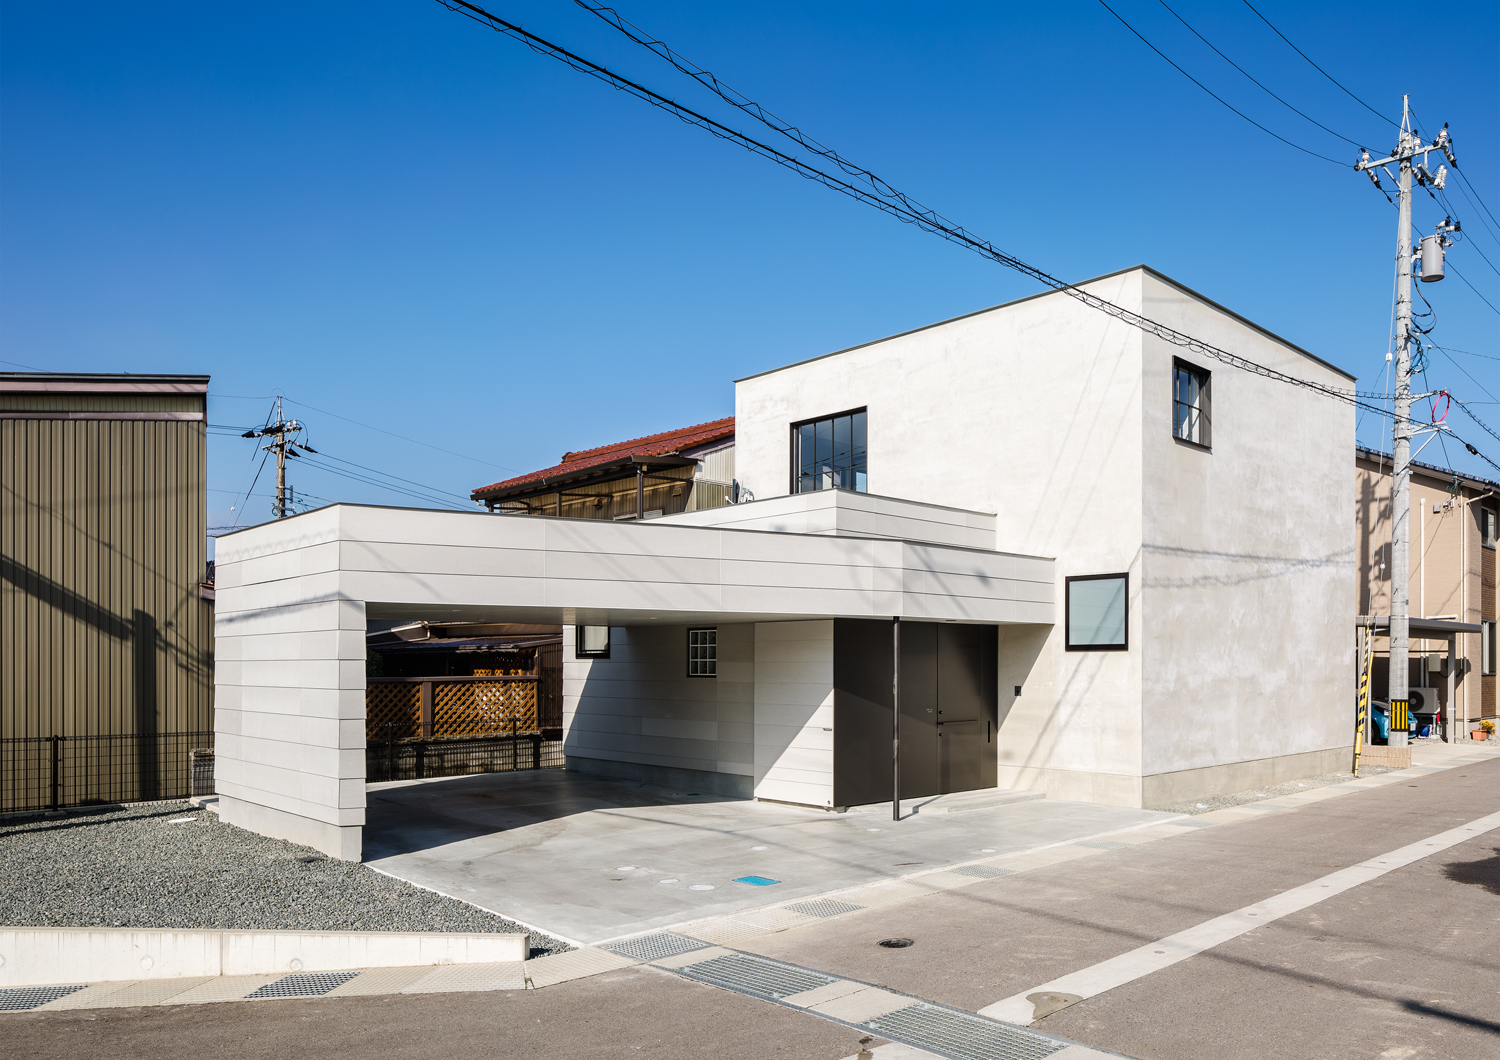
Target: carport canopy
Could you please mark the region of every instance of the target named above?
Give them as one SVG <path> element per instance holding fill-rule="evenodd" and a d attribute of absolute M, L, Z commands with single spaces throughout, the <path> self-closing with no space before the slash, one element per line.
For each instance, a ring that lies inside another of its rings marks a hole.
<path fill-rule="evenodd" d="M 636 523 L 404 509 L 340 504 L 219 538 L 216 559 L 216 780 L 223 819 L 258 832 L 310 845 L 334 856 L 358 860 L 365 809 L 365 635 L 367 620 L 408 618 L 624 626 L 655 622 L 716 623 L 852 618 L 1032 625 L 1054 623 L 1054 561 L 984 549 L 894 539 L 673 524 L 661 520 Z"/>

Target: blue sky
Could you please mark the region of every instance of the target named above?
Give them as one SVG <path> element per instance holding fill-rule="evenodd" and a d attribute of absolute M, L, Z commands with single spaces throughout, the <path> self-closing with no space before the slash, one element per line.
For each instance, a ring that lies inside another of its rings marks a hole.
<path fill-rule="evenodd" d="M 562 452 L 731 414 L 733 378 L 1035 292 L 1036 284 L 700 132 L 429 2 L 355 4 L 9 4 L 0 10 L 0 359 L 45 370 L 211 373 L 214 424 L 257 424 L 279 389 L 319 450 L 463 498 L 472 487 L 553 463 Z M 619 11 L 752 98 L 1012 254 L 1069 280 L 1146 262 L 1381 388 L 1391 303 L 1394 211 L 1362 175 L 1288 148 L 1229 112 L 1146 48 L 1095 0 L 1034 4 L 689 4 L 640 1 Z M 1495 4 L 1261 3 L 1256 6 L 1327 71 L 1383 113 L 1396 117 L 1405 91 L 1429 131 L 1451 122 L 1463 171 L 1500 215 L 1500 32 Z M 1242 3 L 1181 0 L 1176 13 L 1288 102 L 1373 151 L 1390 147 L 1395 132 L 1285 46 Z M 1452 274 L 1424 291 L 1437 310 L 1436 343 L 1472 354 L 1435 355 L 1426 381 L 1453 390 L 1500 431 L 1500 317 Z M 1122 0 L 1113 7 L 1194 76 L 1278 134 L 1344 163 L 1355 149 L 1285 109 L 1208 50 L 1156 0 Z M 729 108 L 567 0 L 493 0 L 492 11 L 718 117 Z M 1448 190 L 1470 235 L 1449 261 L 1500 307 L 1500 244 L 1451 182 Z M 223 526 L 254 470 L 252 442 L 212 437 L 209 525 Z M 311 498 L 410 504 L 402 495 L 298 465 L 292 481 Z M 1454 411 L 1454 425 L 1500 464 L 1500 444 Z M 239 521 L 267 518 L 266 475 Z M 1457 467 L 1500 478 L 1449 441 Z M 1425 230 L 1442 214 L 1423 194 L 1415 216 Z M 1360 440 L 1381 445 L 1381 423 L 1366 416 Z"/>

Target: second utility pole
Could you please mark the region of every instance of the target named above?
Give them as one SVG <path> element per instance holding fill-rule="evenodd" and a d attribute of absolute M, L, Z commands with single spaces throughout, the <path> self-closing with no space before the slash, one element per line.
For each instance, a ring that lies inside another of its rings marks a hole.
<path fill-rule="evenodd" d="M 1447 176 L 1444 166 L 1434 175 L 1426 169 L 1428 152 L 1441 151 L 1456 168 L 1446 125 L 1433 143 L 1425 146 L 1411 130 L 1409 97 L 1403 95 L 1403 118 L 1397 147 L 1390 157 L 1373 162 L 1365 151 L 1355 169 L 1367 172 L 1378 189 L 1380 185 L 1376 170 L 1394 162 L 1399 164 L 1398 199 L 1397 291 L 1395 309 L 1396 366 L 1394 395 L 1391 569 L 1392 575 L 1389 623 L 1389 668 L 1387 697 L 1390 705 L 1389 746 L 1402 748 L 1408 744 L 1410 623 L 1409 602 L 1410 554 L 1410 508 L 1411 440 L 1415 433 L 1411 417 L 1411 347 L 1413 342 L 1412 289 L 1411 193 L 1414 174 L 1421 183 L 1441 189 Z M 1438 228 L 1439 234 L 1424 240 L 1424 252 L 1433 240 L 1434 271 L 1424 268 L 1424 281 L 1442 279 L 1442 250 L 1447 232 L 1457 228 L 1446 222 Z"/>

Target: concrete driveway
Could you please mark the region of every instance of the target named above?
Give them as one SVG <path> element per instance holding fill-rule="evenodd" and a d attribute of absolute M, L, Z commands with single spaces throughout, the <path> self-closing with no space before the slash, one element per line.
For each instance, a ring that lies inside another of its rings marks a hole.
<path fill-rule="evenodd" d="M 1010 852 L 1061 843 L 1170 818 L 1158 812 L 1045 799 L 1033 793 L 991 791 L 907 801 L 901 822 L 892 822 L 889 804 L 841 813 L 712 796 L 550 770 L 370 786 L 364 857 L 376 869 L 507 916 L 574 942 L 591 943 Z"/>

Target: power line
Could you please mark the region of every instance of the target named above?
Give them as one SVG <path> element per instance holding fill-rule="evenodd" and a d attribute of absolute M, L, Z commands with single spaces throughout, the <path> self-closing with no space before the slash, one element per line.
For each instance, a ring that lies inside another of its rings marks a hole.
<path fill-rule="evenodd" d="M 1254 77 L 1247 71 L 1232 60 L 1187 22 L 1163 0 L 1157 0 L 1161 5 L 1201 41 L 1258 87 L 1298 115 L 1332 135 L 1358 148 L 1363 148 L 1361 144 L 1331 129 L 1291 104 Z"/>
<path fill-rule="evenodd" d="M 1103 0 L 1097 1 L 1150 49 L 1214 99 L 1249 123 L 1276 139 L 1301 152 L 1347 169 L 1347 164 L 1301 146 L 1279 135 L 1236 108 L 1191 75 L 1146 38 Z"/>
<path fill-rule="evenodd" d="M 516 469 L 477 458 L 470 455 L 444 449 L 430 443 L 400 435 L 394 432 L 321 409 L 295 399 L 285 398 L 290 402 L 317 412 L 405 441 L 432 449 L 436 451 L 466 459 L 502 470 L 515 471 Z"/>
<path fill-rule="evenodd" d="M 1500 315 L 1500 308 L 1498 308 L 1485 297 L 1465 276 L 1450 262 L 1446 267 L 1456 275 L 1493 311 Z"/>
<path fill-rule="evenodd" d="M 318 413 L 336 418 L 404 441 L 502 470 L 515 471 L 516 469 L 477 458 L 471 455 L 448 450 L 418 439 L 412 438 L 310 405 L 295 399 L 284 397 L 285 401 L 307 408 Z M 216 398 L 263 399 L 267 396 L 255 395 L 240 395 L 214 394 Z"/>
<path fill-rule="evenodd" d="M 1400 123 L 1396 122 L 1372 107 L 1334 78 L 1293 43 L 1247 0 L 1243 0 L 1246 6 L 1279 37 L 1327 79 L 1357 102 L 1378 117 L 1397 128 L 1401 128 Z"/>
<path fill-rule="evenodd" d="M 1110 302 L 1001 251 L 881 182 L 889 191 L 883 198 L 743 134 L 492 14 L 465 0 L 436 0 L 440 4 L 491 29 L 518 40 L 540 54 L 551 57 L 694 125 L 826 186 L 1021 273 L 1160 339 L 1249 372 L 1364 407 L 1358 392 L 1288 375 L 1217 347 Z"/>

